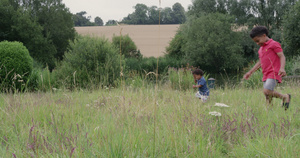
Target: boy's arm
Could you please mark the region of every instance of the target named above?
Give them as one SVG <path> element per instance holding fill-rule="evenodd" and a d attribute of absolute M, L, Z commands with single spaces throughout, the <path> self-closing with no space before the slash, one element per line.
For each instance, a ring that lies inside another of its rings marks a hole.
<path fill-rule="evenodd" d="M 286 62 L 286 59 L 283 53 L 284 52 L 280 52 L 276 54 L 279 56 L 280 60 L 280 65 L 281 63 L 280 69 L 278 73 L 278 75 L 283 76 L 281 77 L 286 76 L 285 66 Z"/>
<path fill-rule="evenodd" d="M 252 74 L 253 73 L 260 68 L 261 64 L 260 60 L 259 60 L 250 71 L 246 73 L 246 74 L 242 77 L 247 80 L 248 78 L 249 80 L 249 78 Z"/>
<path fill-rule="evenodd" d="M 193 88 L 198 88 L 202 87 L 202 85 L 193 85 Z"/>

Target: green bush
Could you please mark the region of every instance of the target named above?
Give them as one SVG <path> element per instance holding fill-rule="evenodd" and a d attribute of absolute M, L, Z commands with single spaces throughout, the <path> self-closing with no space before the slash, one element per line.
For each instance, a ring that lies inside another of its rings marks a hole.
<path fill-rule="evenodd" d="M 227 72 L 236 72 L 236 70 L 244 66 L 246 60 L 243 56 L 243 49 L 240 43 L 241 36 L 239 33 L 232 30 L 232 24 L 235 20 L 230 16 L 224 14 L 216 13 L 210 13 L 212 14 L 203 15 L 199 17 L 190 17 L 185 25 L 184 24 L 182 30 L 184 33 L 185 39 L 187 40 L 184 46 L 184 50 L 188 61 L 192 64 L 213 73 L 218 73 L 224 71 L 225 68 Z"/>
<path fill-rule="evenodd" d="M 120 55 L 116 47 L 106 39 L 102 38 L 85 36 L 80 36 L 73 42 L 71 42 L 69 51 L 65 55 L 65 57 L 61 64 L 56 71 L 58 78 L 63 85 L 68 88 L 73 88 L 77 87 L 82 88 L 90 88 L 100 86 L 106 86 L 114 84 L 115 80 L 120 77 Z"/>
<path fill-rule="evenodd" d="M 33 67 L 33 60 L 29 54 L 28 50 L 27 49 L 22 43 L 18 42 L 14 42 L 2 41 L 4 42 L 0 42 L 0 77 L 1 91 L 10 89 L 15 90 L 21 90 L 25 87 L 25 83 L 26 83 L 31 72 Z"/>
<path fill-rule="evenodd" d="M 141 58 L 142 56 L 142 55 L 138 49 L 137 51 L 137 48 L 135 44 L 129 36 L 130 35 L 120 36 L 116 36 L 114 35 L 112 39 L 112 43 L 120 50 L 120 45 L 121 47 L 121 52 L 126 58 L 130 57 Z"/>

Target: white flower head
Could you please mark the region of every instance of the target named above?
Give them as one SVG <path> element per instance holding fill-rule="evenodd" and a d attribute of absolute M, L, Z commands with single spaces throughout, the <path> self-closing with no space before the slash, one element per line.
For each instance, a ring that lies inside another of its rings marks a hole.
<path fill-rule="evenodd" d="M 199 91 L 194 95 L 198 98 L 201 98 L 201 96 L 199 92 Z"/>
<path fill-rule="evenodd" d="M 215 103 L 215 106 L 222 107 L 231 107 L 227 105 L 222 103 Z"/>
<path fill-rule="evenodd" d="M 221 116 L 221 113 L 214 111 L 208 113 L 211 115 L 216 116 Z"/>

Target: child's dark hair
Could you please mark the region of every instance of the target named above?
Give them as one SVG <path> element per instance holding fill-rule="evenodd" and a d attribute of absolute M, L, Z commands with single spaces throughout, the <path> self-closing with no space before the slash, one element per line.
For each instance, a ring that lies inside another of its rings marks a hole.
<path fill-rule="evenodd" d="M 254 38 L 258 36 L 262 36 L 260 35 L 266 34 L 267 37 L 269 32 L 268 29 L 264 26 L 258 26 L 254 28 L 253 28 L 250 33 L 250 37 L 253 38 Z"/>
<path fill-rule="evenodd" d="M 197 69 L 193 71 L 192 74 L 195 75 L 193 74 L 198 75 L 199 75 L 203 76 L 204 74 L 203 70 L 199 69 Z"/>

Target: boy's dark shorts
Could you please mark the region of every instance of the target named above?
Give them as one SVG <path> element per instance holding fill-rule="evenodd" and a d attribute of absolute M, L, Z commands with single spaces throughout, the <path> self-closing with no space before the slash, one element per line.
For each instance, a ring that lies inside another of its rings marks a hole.
<path fill-rule="evenodd" d="M 268 89 L 269 90 L 274 91 L 275 88 L 277 83 L 278 83 L 278 81 L 274 79 L 267 79 L 267 80 L 263 82 L 263 85 L 264 89 Z"/>

